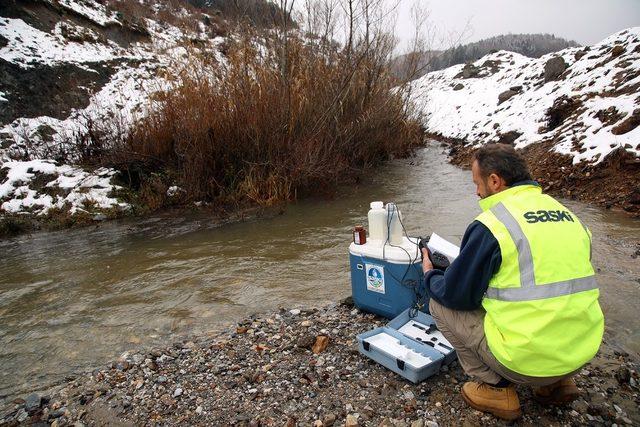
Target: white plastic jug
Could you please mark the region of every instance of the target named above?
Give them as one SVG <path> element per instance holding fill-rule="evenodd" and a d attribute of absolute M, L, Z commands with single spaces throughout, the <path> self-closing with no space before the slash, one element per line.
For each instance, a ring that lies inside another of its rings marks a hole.
<path fill-rule="evenodd" d="M 370 209 L 368 213 L 369 236 L 371 240 L 380 245 L 382 245 L 387 239 L 387 214 L 382 201 L 375 201 L 370 203 Z"/>
<path fill-rule="evenodd" d="M 401 221 L 401 212 L 397 207 L 395 203 L 388 203 L 386 206 L 387 219 L 389 238 L 389 243 L 393 245 L 402 245 L 403 241 L 403 233 Z"/>

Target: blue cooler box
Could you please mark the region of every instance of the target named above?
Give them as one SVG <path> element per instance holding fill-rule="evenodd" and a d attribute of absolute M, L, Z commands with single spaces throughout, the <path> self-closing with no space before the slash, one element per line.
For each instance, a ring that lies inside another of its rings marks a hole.
<path fill-rule="evenodd" d="M 384 326 L 357 335 L 359 352 L 412 382 L 417 383 L 438 373 L 442 365 L 450 363 L 457 358 L 454 348 L 437 329 L 433 318 L 429 315 L 418 311 L 415 316 L 411 318 L 409 308 Z"/>
<path fill-rule="evenodd" d="M 413 286 L 422 286 L 423 278 L 420 253 L 417 244 L 418 239 L 403 237 L 403 244 L 398 246 L 383 245 L 383 242 L 372 240 L 363 245 L 351 244 L 349 248 L 350 256 L 352 296 L 355 305 L 362 310 L 380 315 L 390 319 L 395 317 L 413 305 L 415 297 Z"/>

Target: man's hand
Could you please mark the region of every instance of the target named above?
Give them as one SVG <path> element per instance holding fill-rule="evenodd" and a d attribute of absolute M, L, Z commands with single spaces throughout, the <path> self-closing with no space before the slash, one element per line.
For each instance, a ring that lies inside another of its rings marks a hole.
<path fill-rule="evenodd" d="M 423 273 L 425 273 L 433 269 L 433 265 L 429 257 L 429 254 L 427 249 L 426 248 L 422 248 L 423 261 L 422 264 Z"/>

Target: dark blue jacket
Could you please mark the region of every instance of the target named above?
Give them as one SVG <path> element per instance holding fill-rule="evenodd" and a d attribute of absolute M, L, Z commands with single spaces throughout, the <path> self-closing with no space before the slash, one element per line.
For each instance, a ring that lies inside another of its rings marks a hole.
<path fill-rule="evenodd" d="M 468 227 L 463 237 L 459 256 L 454 260 L 449 268 L 444 272 L 440 270 L 431 270 L 425 273 L 425 282 L 428 296 L 446 307 L 456 310 L 473 310 L 479 308 L 491 278 L 499 270 L 502 259 L 499 244 L 493 235 L 485 225 L 477 221 L 473 221 Z M 511 185 L 538 184 L 533 181 L 523 181 Z"/>

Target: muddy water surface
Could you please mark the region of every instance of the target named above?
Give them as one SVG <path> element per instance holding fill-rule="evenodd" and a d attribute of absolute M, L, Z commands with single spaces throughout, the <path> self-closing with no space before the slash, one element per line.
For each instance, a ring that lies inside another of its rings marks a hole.
<path fill-rule="evenodd" d="M 0 394 L 6 401 L 35 388 L 44 388 L 63 380 L 66 376 L 91 369 L 117 357 L 123 351 L 141 346 L 147 347 L 191 334 L 208 333 L 253 312 L 329 303 L 351 294 L 347 250 L 354 224 L 365 223 L 369 202 L 373 200 L 395 201 L 402 210 L 409 235 L 427 235 L 433 230 L 459 244 L 465 227 L 480 212 L 469 172 L 450 166 L 436 144 L 420 151 L 414 159 L 393 161 L 367 178 L 364 186 L 343 189 L 334 200 L 309 200 L 292 205 L 281 216 L 219 227 L 203 214 L 163 215 L 142 220 L 107 223 L 98 227 L 30 235 L 0 242 Z M 640 259 L 631 258 L 640 240 L 640 222 L 620 214 L 574 202 L 565 202 L 594 232 L 594 265 L 600 269 L 601 298 L 610 334 L 609 344 L 623 347 L 637 356 L 640 351 Z"/>

